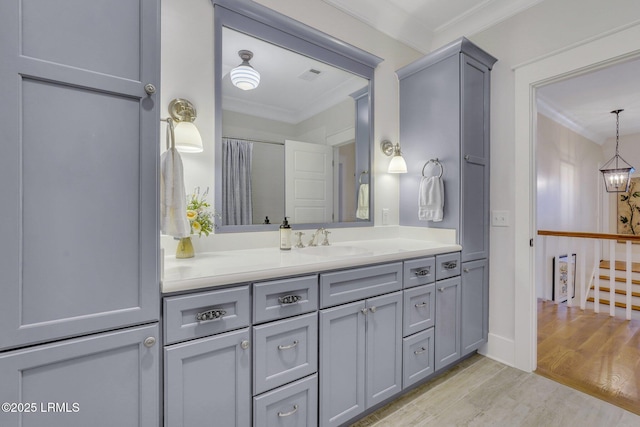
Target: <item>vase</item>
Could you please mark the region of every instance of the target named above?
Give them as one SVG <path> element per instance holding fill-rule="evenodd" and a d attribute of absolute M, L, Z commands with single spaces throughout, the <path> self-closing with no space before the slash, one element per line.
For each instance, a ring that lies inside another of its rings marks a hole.
<path fill-rule="evenodd" d="M 190 237 L 180 238 L 176 250 L 176 258 L 181 259 L 190 258 L 194 257 L 194 249 Z"/>

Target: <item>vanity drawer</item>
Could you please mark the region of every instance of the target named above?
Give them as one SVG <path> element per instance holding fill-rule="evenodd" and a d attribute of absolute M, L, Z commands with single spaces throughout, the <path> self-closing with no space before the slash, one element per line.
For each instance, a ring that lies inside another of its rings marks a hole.
<path fill-rule="evenodd" d="M 249 285 L 227 289 L 196 293 L 182 296 L 168 297 L 164 298 L 164 319 L 165 345 L 219 333 L 243 327 L 250 325 L 250 298 Z"/>
<path fill-rule="evenodd" d="M 403 336 L 407 336 L 434 326 L 435 320 L 435 284 L 430 284 L 403 291 L 404 307 L 403 314 Z"/>
<path fill-rule="evenodd" d="M 404 288 L 408 288 L 435 282 L 435 257 L 426 258 L 404 261 L 403 280 L 403 284 Z"/>
<path fill-rule="evenodd" d="M 434 372 L 434 328 L 429 329 L 418 333 L 403 339 L 403 389 L 416 383 L 421 380 L 426 378 Z"/>
<path fill-rule="evenodd" d="M 253 295 L 254 323 L 261 323 L 267 321 L 274 320 L 301 314 L 317 310 L 318 306 L 318 279 L 317 275 L 258 283 L 254 284 Z"/>
<path fill-rule="evenodd" d="M 396 263 L 357 268 L 341 271 L 329 273 L 320 274 L 320 297 L 321 307 L 324 308 L 391 292 L 402 289 L 402 263 Z"/>
<path fill-rule="evenodd" d="M 317 396 L 318 385 L 317 374 L 308 377 L 259 396 L 255 397 L 253 403 L 253 427 L 288 427 L 298 426 L 313 427 L 317 426 L 318 401 Z"/>
<path fill-rule="evenodd" d="M 258 394 L 311 374 L 317 371 L 318 354 L 317 313 L 312 313 L 259 326 L 253 327 L 254 355 L 254 394 Z"/>
<path fill-rule="evenodd" d="M 436 280 L 441 280 L 452 277 L 460 275 L 460 266 L 461 262 L 460 253 L 456 252 L 457 253 L 452 253 L 440 255 L 436 255 Z"/>

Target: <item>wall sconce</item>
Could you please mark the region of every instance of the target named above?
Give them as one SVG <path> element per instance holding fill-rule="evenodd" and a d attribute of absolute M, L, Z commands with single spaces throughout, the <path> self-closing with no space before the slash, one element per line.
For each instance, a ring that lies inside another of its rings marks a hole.
<path fill-rule="evenodd" d="M 251 66 L 248 61 L 253 57 L 253 52 L 246 50 L 241 50 L 237 53 L 243 61 L 240 65 L 234 68 L 230 72 L 230 77 L 233 85 L 243 90 L 251 90 L 257 88 L 260 82 L 260 73 Z"/>
<path fill-rule="evenodd" d="M 399 143 L 394 144 L 390 141 L 386 140 L 381 142 L 381 149 L 385 155 L 389 156 L 393 156 L 389 164 L 388 169 L 388 173 L 407 173 L 407 166 L 405 161 L 402 156 Z"/>
<path fill-rule="evenodd" d="M 602 172 L 605 183 L 606 192 L 628 192 L 631 176 L 635 170 L 632 166 L 625 161 L 619 154 L 618 150 L 619 140 L 619 113 L 625 110 L 620 109 L 618 110 L 611 111 L 612 114 L 616 114 L 616 140 L 615 155 L 599 170 Z"/>
<path fill-rule="evenodd" d="M 176 98 L 170 102 L 168 110 L 171 118 L 165 119 L 168 123 L 170 129 L 172 141 L 175 145 L 176 149 L 181 152 L 192 153 L 198 153 L 203 151 L 203 145 L 200 133 L 193 122 L 197 116 L 196 110 L 191 102 L 185 99 Z"/>

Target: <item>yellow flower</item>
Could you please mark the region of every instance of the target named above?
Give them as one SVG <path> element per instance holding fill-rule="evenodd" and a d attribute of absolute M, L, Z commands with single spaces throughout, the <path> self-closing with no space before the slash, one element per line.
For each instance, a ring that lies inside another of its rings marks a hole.
<path fill-rule="evenodd" d="M 193 210 L 187 210 L 187 217 L 189 221 L 195 220 L 197 217 L 197 212 Z"/>
<path fill-rule="evenodd" d="M 193 230 L 195 233 L 199 233 L 200 232 L 202 228 L 200 223 L 197 221 L 193 221 L 191 225 Z"/>

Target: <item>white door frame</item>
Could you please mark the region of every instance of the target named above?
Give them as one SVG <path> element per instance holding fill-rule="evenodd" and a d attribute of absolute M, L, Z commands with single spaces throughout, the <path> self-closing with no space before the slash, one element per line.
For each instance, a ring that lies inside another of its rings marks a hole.
<path fill-rule="evenodd" d="M 527 188 L 528 192 L 516 191 L 514 223 L 515 231 L 515 276 L 515 305 L 514 366 L 528 372 L 535 370 L 537 365 L 536 354 L 537 324 L 535 277 L 535 250 L 529 246 L 530 238 L 536 240 L 536 215 L 535 124 L 536 120 L 535 91 L 540 86 L 640 56 L 638 41 L 640 37 L 640 25 L 636 24 L 623 27 L 589 39 L 556 53 L 519 66 L 514 67 L 515 77 L 515 189 Z"/>

